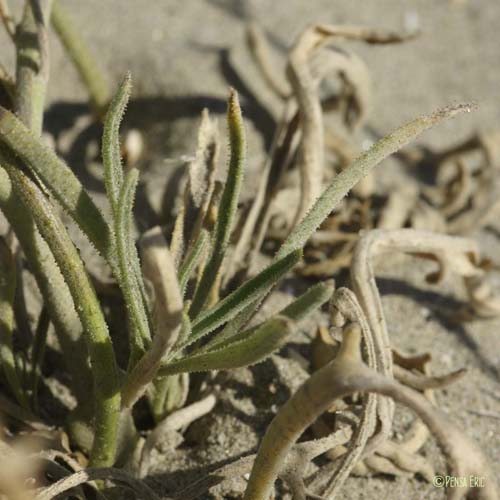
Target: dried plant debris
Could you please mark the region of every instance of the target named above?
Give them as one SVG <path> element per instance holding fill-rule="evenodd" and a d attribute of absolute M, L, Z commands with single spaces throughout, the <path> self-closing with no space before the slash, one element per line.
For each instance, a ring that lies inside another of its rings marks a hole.
<path fill-rule="evenodd" d="M 341 170 L 351 163 L 357 153 L 349 136 L 365 123 L 371 101 L 371 83 L 368 68 L 358 56 L 345 47 L 345 40 L 361 40 L 369 44 L 399 43 L 414 37 L 414 33 L 406 34 L 369 30 L 361 27 L 316 25 L 308 27 L 297 39 L 288 54 L 286 74 L 288 86 L 269 70 L 272 56 L 264 35 L 257 25 L 252 24 L 247 32 L 252 55 L 266 82 L 284 101 L 283 113 L 273 141 L 269 158 L 264 166 L 262 179 L 243 231 L 246 238 L 238 243 L 235 259 L 240 266 L 245 259 L 245 252 L 250 252 L 250 269 L 272 218 L 284 216 L 284 233 L 289 232 L 292 225 L 300 221 L 321 193 L 324 183 L 332 178 L 332 172 L 326 168 L 325 145 L 329 145 L 337 160 L 334 169 Z M 290 196 L 280 200 L 280 190 L 287 190 L 286 179 L 293 165 L 300 169 L 300 186 L 295 182 Z M 325 96 L 321 95 L 321 82 L 332 75 L 337 81 L 339 89 Z M 372 194 L 368 179 L 364 179 L 353 189 L 357 192 Z M 335 114 L 339 119 L 325 130 L 323 113 Z M 257 238 L 250 242 L 249 234 L 257 232 Z M 295 214 L 288 209 L 292 204 L 298 207 Z"/>
<path fill-rule="evenodd" d="M 487 477 L 491 485 L 478 491 L 485 498 L 496 498 L 494 480 L 485 460 L 463 436 L 454 444 L 455 437 L 461 433 L 445 422 L 437 409 L 433 391 L 458 381 L 467 372 L 461 368 L 443 375 L 435 375 L 430 371 L 431 353 L 408 357 L 391 349 L 384 314 L 375 281 L 373 262 L 375 256 L 400 250 L 420 258 L 431 258 L 439 264 L 439 278 L 446 272 L 453 272 L 467 281 L 473 277 L 484 278 L 477 246 L 473 240 L 408 229 L 367 231 L 356 246 L 351 272 L 354 292 L 347 288 L 337 288 L 330 302 L 331 322 L 330 333 L 322 326 L 312 344 L 313 380 L 317 374 L 338 363 L 342 368 L 317 383 L 325 385 L 323 400 L 307 383 L 280 411 L 268 430 L 256 460 L 245 498 L 265 498 L 271 491 L 274 480 L 279 477 L 289 486 L 293 498 L 333 498 L 350 474 L 358 476 L 380 474 L 397 476 L 415 474 L 431 482 L 436 474 L 433 464 L 419 452 L 431 433 L 435 435 L 449 460 L 450 474 L 471 474 L 478 477 Z M 302 461 L 300 467 L 286 465 L 295 452 L 291 446 L 310 425 L 320 441 L 349 430 L 349 440 L 330 448 L 321 448 L 322 452 L 333 464 L 311 473 Z M 192 494 L 225 481 L 230 470 L 244 475 L 250 465 L 249 456 L 216 471 L 181 494 L 180 498 L 196 498 Z M 396 441 L 392 436 L 392 422 L 395 408 L 392 399 L 402 402 L 412 408 L 423 421 L 416 419 L 402 438 Z M 377 387 L 370 393 L 360 398 L 351 396 L 365 391 L 360 386 L 350 387 L 350 383 L 358 377 L 359 368 L 361 384 L 390 385 L 391 389 Z M 463 489 L 450 490 L 450 498 L 459 498 L 468 492 Z M 356 348 L 344 346 L 345 336 L 354 336 Z M 338 380 L 338 391 L 333 398 L 326 387 L 336 386 Z M 472 455 L 461 457 L 463 450 L 470 448 Z M 362 354 L 346 354 L 352 348 L 353 353 L 360 349 Z M 372 374 L 381 377 L 372 383 Z M 357 359 L 343 362 L 352 355 Z"/>
<path fill-rule="evenodd" d="M 480 488 L 470 484 L 449 488 L 448 498 L 462 498 L 473 492 L 478 498 L 491 499 L 498 499 L 494 476 L 483 453 L 434 406 L 420 393 L 369 367 L 363 362 L 361 352 L 361 326 L 357 323 L 349 323 L 344 329 L 341 347 L 335 359 L 313 374 L 280 411 L 270 425 L 264 437 L 255 460 L 244 497 L 246 500 L 267 498 L 271 494 L 274 483 L 295 443 L 302 433 L 316 418 L 327 410 L 338 398 L 358 393 L 377 393 L 410 407 L 426 425 L 437 440 L 447 460 L 450 474 L 456 477 L 468 477 L 472 476 L 486 478 Z M 414 470 L 416 461 L 405 456 L 401 449 L 395 449 L 390 444 L 383 447 L 386 454 L 396 459 L 399 464 Z M 296 498 L 307 498 L 303 491 L 307 491 L 303 478 L 303 469 L 293 471 L 293 483 L 301 485 L 302 494 Z M 336 492 L 327 486 L 319 491 L 314 498 L 331 498 Z"/>
<path fill-rule="evenodd" d="M 372 98 L 369 71 L 365 63 L 345 47 L 345 42 L 354 38 L 371 44 L 403 42 L 412 39 L 417 33 L 400 34 L 385 32 L 374 32 L 358 27 L 312 25 L 301 34 L 289 51 L 287 62 L 288 87 L 269 71 L 272 55 L 264 34 L 254 23 L 248 30 L 249 45 L 256 64 L 272 90 L 283 99 L 284 109 L 263 174 L 255 200 L 249 211 L 243 233 L 246 237 L 239 241 L 234 259 L 239 267 L 246 262 L 252 270 L 258 252 L 265 239 L 282 241 L 291 229 L 305 214 L 321 191 L 323 185 L 354 160 L 360 151 L 355 131 L 366 123 Z M 408 227 L 452 234 L 468 234 L 485 226 L 492 220 L 498 206 L 498 132 L 477 134 L 459 145 L 439 151 L 423 151 L 415 148 L 401 153 L 401 158 L 412 171 L 433 169 L 434 182 L 430 185 L 408 177 L 388 192 L 378 192 L 373 176 L 366 176 L 353 190 L 340 209 L 332 212 L 322 225 L 323 237 L 313 237 L 305 250 L 305 263 L 299 272 L 306 277 L 327 277 L 349 266 L 358 231 L 375 228 L 394 229 Z M 322 96 L 321 80 L 332 74 L 340 78 L 340 88 L 327 97 Z M 294 217 L 289 208 L 292 204 L 298 207 Z M 256 231 L 257 237 L 251 241 L 251 233 Z M 300 180 L 296 173 L 297 168 L 300 172 Z"/>
<path fill-rule="evenodd" d="M 483 271 L 473 263 L 478 261 L 478 253 L 475 241 L 405 229 L 399 230 L 376 230 L 365 233 L 356 245 L 351 270 L 351 279 L 355 293 L 341 288 L 336 292 L 332 301 L 333 323 L 338 327 L 353 321 L 360 325 L 362 331 L 367 364 L 386 376 L 395 377 L 385 317 L 376 284 L 372 263 L 377 254 L 400 250 L 416 255 L 433 256 L 442 266 L 467 280 L 474 276 L 483 276 Z M 387 440 L 391 431 L 394 407 L 389 400 L 375 396 L 369 396 L 363 406 L 359 422 L 359 431 L 350 450 L 338 451 L 332 456 L 336 459 L 341 456 L 339 468 L 328 482 L 330 492 L 340 485 L 354 467 L 362 474 L 381 472 L 394 475 L 409 471 L 417 472 L 428 480 L 434 478 L 432 467 L 420 456 L 408 453 L 404 446 Z M 463 370 L 442 377 L 418 378 L 403 367 L 397 369 L 397 379 L 416 389 L 429 389 L 452 382 L 462 375 Z M 362 452 L 364 456 L 363 463 L 356 463 Z"/>

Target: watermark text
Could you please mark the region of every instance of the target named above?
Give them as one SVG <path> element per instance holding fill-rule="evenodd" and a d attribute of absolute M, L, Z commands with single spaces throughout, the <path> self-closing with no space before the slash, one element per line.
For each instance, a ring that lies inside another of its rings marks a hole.
<path fill-rule="evenodd" d="M 444 488 L 481 488 L 485 486 L 485 477 L 472 475 L 468 476 L 457 476 L 439 475 L 434 476 L 432 483 L 435 487 Z"/>

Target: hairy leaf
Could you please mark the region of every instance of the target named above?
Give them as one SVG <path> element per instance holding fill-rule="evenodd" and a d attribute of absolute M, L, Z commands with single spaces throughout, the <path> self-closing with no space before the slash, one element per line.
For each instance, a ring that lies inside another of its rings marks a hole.
<path fill-rule="evenodd" d="M 131 75 L 127 74 L 110 103 L 105 119 L 102 143 L 102 154 L 106 192 L 114 213 L 117 213 L 118 200 L 124 177 L 120 153 L 119 127 L 123 118 L 124 112 L 130 96 L 131 86 Z"/>
<path fill-rule="evenodd" d="M 230 155 L 229 166 L 226 181 L 220 202 L 214 230 L 214 240 L 212 254 L 205 268 L 201 279 L 194 296 L 190 311 L 191 318 L 196 318 L 204 306 L 214 282 L 215 282 L 228 245 L 241 187 L 243 176 L 245 157 L 245 135 L 240 106 L 236 92 L 231 88 L 228 104 L 227 116 L 229 133 Z"/>
<path fill-rule="evenodd" d="M 98 465 L 109 465 L 115 460 L 116 440 L 120 402 L 118 369 L 111 340 L 105 320 L 94 289 L 78 253 L 63 224 L 55 213 L 54 208 L 37 186 L 29 180 L 19 167 L 15 159 L 2 158 L 3 166 L 10 176 L 15 190 L 36 221 L 39 231 L 48 244 L 69 288 L 77 312 L 83 325 L 92 367 L 95 391 L 95 435 L 91 457 L 91 463 Z"/>
<path fill-rule="evenodd" d="M 0 106 L 0 141 L 7 145 L 14 154 L 22 159 L 23 163 L 42 180 L 45 186 L 75 221 L 100 253 L 105 257 L 112 266 L 115 262 L 115 254 L 110 229 L 103 216 L 70 168 L 47 146 L 29 130 L 22 123 L 15 115 Z"/>
<path fill-rule="evenodd" d="M 332 279 L 328 281 L 315 285 L 276 314 L 285 317 L 297 323 L 325 303 L 330 300 L 334 290 L 334 283 Z M 213 338 L 208 344 L 203 347 L 203 351 L 211 351 L 215 349 L 219 349 L 252 334 L 257 329 L 263 325 L 260 324 L 239 333 L 232 330 L 224 330 Z"/>
<path fill-rule="evenodd" d="M 121 278 L 120 282 L 126 305 L 134 327 L 135 334 L 132 343 L 136 353 L 143 351 L 146 345 L 151 339 L 148 316 L 138 279 L 143 279 L 134 271 L 140 266 L 139 260 L 131 234 L 131 225 L 134 199 L 139 175 L 139 171 L 135 168 L 130 170 L 125 178 L 118 200 L 115 229 L 117 252 Z"/>
<path fill-rule="evenodd" d="M 207 230 L 202 229 L 198 237 L 189 252 L 186 256 L 179 270 L 179 283 L 182 293 L 184 294 L 188 281 L 193 271 L 199 262 L 202 255 L 209 241 Z"/>
<path fill-rule="evenodd" d="M 472 110 L 472 104 L 459 104 L 459 105 L 443 108 L 429 115 L 425 115 L 403 125 L 377 142 L 367 151 L 363 153 L 348 167 L 336 176 L 327 188 L 316 201 L 300 223 L 296 225 L 277 253 L 276 258 L 280 258 L 292 251 L 304 247 L 308 239 L 342 199 L 346 196 L 350 189 L 374 167 L 387 157 L 407 144 L 422 132 L 445 119 L 453 117 L 460 113 Z"/>
<path fill-rule="evenodd" d="M 206 311 L 193 321 L 191 334 L 189 338 L 180 343 L 176 350 L 178 352 L 231 319 L 250 304 L 254 303 L 285 275 L 289 271 L 298 263 L 302 256 L 302 251 L 298 250 L 291 253 L 284 258 L 279 260 L 253 278 L 249 280 L 210 309 Z"/>
<path fill-rule="evenodd" d="M 185 372 L 232 369 L 255 364 L 261 362 L 284 344 L 286 339 L 293 331 L 294 322 L 284 317 L 279 317 L 269 320 L 244 339 L 219 349 L 204 353 L 194 354 L 173 362 L 163 367 L 160 371 L 161 376 Z"/>
<path fill-rule="evenodd" d="M 145 390 L 147 385 L 154 379 L 163 357 L 167 355 L 177 340 L 182 324 L 182 318 L 183 306 L 181 293 L 177 279 L 177 273 L 173 259 L 160 227 L 156 226 L 147 232 L 141 243 L 141 250 L 143 261 L 144 275 L 153 286 L 155 294 L 154 318 L 155 322 L 155 334 L 151 345 L 147 351 L 136 364 L 126 379 L 122 392 L 122 406 L 130 408 Z"/>

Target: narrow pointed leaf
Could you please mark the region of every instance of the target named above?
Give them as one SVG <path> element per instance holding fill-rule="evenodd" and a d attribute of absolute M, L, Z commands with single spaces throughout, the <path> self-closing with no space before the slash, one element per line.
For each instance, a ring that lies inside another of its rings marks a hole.
<path fill-rule="evenodd" d="M 354 185 L 365 176 L 377 165 L 387 157 L 400 149 L 429 128 L 445 119 L 453 117 L 460 113 L 471 111 L 472 104 L 459 104 L 459 105 L 443 108 L 429 115 L 425 115 L 405 124 L 375 143 L 371 148 L 355 159 L 351 165 L 335 176 L 331 183 L 316 201 L 300 223 L 294 228 L 277 253 L 276 258 L 280 258 L 292 251 L 303 247 L 311 236 L 336 206 L 347 194 Z"/>
<path fill-rule="evenodd" d="M 337 175 L 307 213 L 304 218 L 292 231 L 275 256 L 274 261 L 282 258 L 295 250 L 303 248 L 310 237 L 352 187 L 384 159 L 411 141 L 421 133 L 444 119 L 451 118 L 462 112 L 468 112 L 474 107 L 470 104 L 462 104 L 441 109 L 430 115 L 424 115 L 400 127 L 373 145 L 369 150 L 362 154 L 347 168 Z M 248 321 L 263 298 L 259 298 L 242 309 L 233 321 L 225 327 L 224 339 L 236 335 Z"/>
<path fill-rule="evenodd" d="M 325 303 L 329 301 L 335 288 L 333 280 L 329 280 L 315 285 L 276 314 L 285 317 L 297 323 Z M 209 343 L 202 348 L 203 352 L 219 349 L 232 343 L 241 340 L 250 335 L 257 329 L 263 325 L 261 324 L 241 332 L 234 334 L 233 330 L 225 333 L 225 329 L 213 338 Z M 233 335 L 228 335 L 228 333 L 233 333 Z"/>
<path fill-rule="evenodd" d="M 118 200 L 124 177 L 120 151 L 119 128 L 129 99 L 131 88 L 131 75 L 127 74 L 118 89 L 110 104 L 105 118 L 102 142 L 102 154 L 106 192 L 114 213 L 117 211 Z"/>
<path fill-rule="evenodd" d="M 205 304 L 213 284 L 216 280 L 221 265 L 223 261 L 231 233 L 243 179 L 246 143 L 242 116 L 237 95 L 235 91 L 231 89 L 228 104 L 227 118 L 229 134 L 230 156 L 227 178 L 219 205 L 217 218 L 214 230 L 214 240 L 212 254 L 205 268 L 201 279 L 194 296 L 190 312 L 191 319 L 196 318 Z"/>
<path fill-rule="evenodd" d="M 264 360 L 275 351 L 284 345 L 287 338 L 293 331 L 293 321 L 283 317 L 277 317 L 263 324 L 250 335 L 244 339 L 233 343 L 221 349 L 199 354 L 194 354 L 168 364 L 159 371 L 162 376 L 185 372 L 232 369 L 255 364 Z"/>
<path fill-rule="evenodd" d="M 54 197 L 75 221 L 100 253 L 105 257 L 113 268 L 116 259 L 110 229 L 102 214 L 72 171 L 56 154 L 28 129 L 24 125 L 15 115 L 0 106 L 0 142 L 4 143 L 44 184 Z"/>
<path fill-rule="evenodd" d="M 202 229 L 197 239 L 190 250 L 179 270 L 179 283 L 183 296 L 190 277 L 193 271 L 199 262 L 202 255 L 209 241 L 207 230 Z"/>
<path fill-rule="evenodd" d="M 135 334 L 131 342 L 136 353 L 143 351 L 146 345 L 151 339 L 148 316 L 143 301 L 143 297 L 138 279 L 142 279 L 137 275 L 136 270 L 140 265 L 139 260 L 131 234 L 131 225 L 134 199 L 139 175 L 139 171 L 134 168 L 126 176 L 121 190 L 118 202 L 115 227 L 117 252 L 121 277 L 120 282 L 128 312 L 133 323 Z"/>
<path fill-rule="evenodd" d="M 176 353 L 186 347 L 231 319 L 246 307 L 257 300 L 264 294 L 298 263 L 302 256 L 302 251 L 298 250 L 291 253 L 284 258 L 277 261 L 255 277 L 249 280 L 210 309 L 205 312 L 193 321 L 192 326 L 192 332 L 189 338 L 180 343 L 176 350 Z"/>
<path fill-rule="evenodd" d="M 183 302 L 177 278 L 177 272 L 174 261 L 160 227 L 156 226 L 147 232 L 141 242 L 141 250 L 144 275 L 151 284 L 154 290 L 155 301 L 154 312 L 154 327 L 155 333 L 151 345 L 127 376 L 122 389 L 122 405 L 130 409 L 146 389 L 147 385 L 154 379 L 160 366 L 162 358 L 168 354 L 177 341 L 182 325 Z"/>
<path fill-rule="evenodd" d="M 279 314 L 289 318 L 297 322 L 308 316 L 311 312 L 320 307 L 325 303 L 330 300 L 335 288 L 334 280 L 328 280 L 324 282 L 316 284 L 280 311 Z"/>
<path fill-rule="evenodd" d="M 39 231 L 49 246 L 69 288 L 79 317 L 84 328 L 94 381 L 95 395 L 94 399 L 95 415 L 94 429 L 95 433 L 91 455 L 91 464 L 95 466 L 111 465 L 115 458 L 117 429 L 120 405 L 119 382 L 119 374 L 113 347 L 104 316 L 92 284 L 86 272 L 82 261 L 63 224 L 55 212 L 53 206 L 37 186 L 29 180 L 19 167 L 14 158 L 7 158 L 2 152 L 2 165 L 12 179 L 12 183 L 24 206 L 31 214 L 36 221 Z"/>

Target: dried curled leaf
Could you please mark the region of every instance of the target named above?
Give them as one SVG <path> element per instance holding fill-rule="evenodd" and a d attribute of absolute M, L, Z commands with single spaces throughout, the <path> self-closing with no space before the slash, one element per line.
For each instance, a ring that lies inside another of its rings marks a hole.
<path fill-rule="evenodd" d="M 201 123 L 198 132 L 197 147 L 194 159 L 189 163 L 189 186 L 191 197 L 195 206 L 203 211 L 205 203 L 209 200 L 213 186 L 213 178 L 220 148 L 219 142 L 220 142 L 217 124 L 215 120 L 211 119 L 206 108 L 202 114 Z"/>
<path fill-rule="evenodd" d="M 345 87 L 349 89 L 350 93 L 344 113 L 347 126 L 352 128 L 361 123 L 364 119 L 370 98 L 370 78 L 365 65 L 362 60 L 343 50 L 326 50 L 325 47 L 334 40 L 351 39 L 363 40 L 369 43 L 387 43 L 400 42 L 409 36 L 386 32 L 378 32 L 358 27 L 344 26 L 313 25 L 305 30 L 298 38 L 290 52 L 287 68 L 287 74 L 300 110 L 302 135 L 299 151 L 299 164 L 301 171 L 301 190 L 300 205 L 295 219 L 300 222 L 321 193 L 323 179 L 324 159 L 324 131 L 321 104 L 319 94 L 319 83 L 328 72 L 335 72 L 341 75 Z"/>
<path fill-rule="evenodd" d="M 469 484 L 464 488 L 450 488 L 449 498 L 461 498 L 474 488 L 479 498 L 491 500 L 497 499 L 495 479 L 480 449 L 470 442 L 463 432 L 455 428 L 440 411 L 434 407 L 419 393 L 389 378 L 374 371 L 363 363 L 360 350 L 361 332 L 359 325 L 351 324 L 345 331 L 345 337 L 338 355 L 336 359 L 311 376 L 305 383 L 280 410 L 270 425 L 263 439 L 248 482 L 248 486 L 244 496 L 245 500 L 259 500 L 270 495 L 275 481 L 285 460 L 293 445 L 305 429 L 339 397 L 358 392 L 374 392 L 388 396 L 412 409 L 425 423 L 435 436 L 448 461 L 450 475 L 457 477 L 467 477 L 471 475 L 485 478 L 484 488 L 476 488 Z"/>

